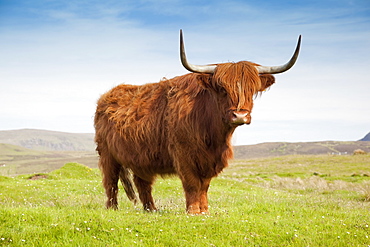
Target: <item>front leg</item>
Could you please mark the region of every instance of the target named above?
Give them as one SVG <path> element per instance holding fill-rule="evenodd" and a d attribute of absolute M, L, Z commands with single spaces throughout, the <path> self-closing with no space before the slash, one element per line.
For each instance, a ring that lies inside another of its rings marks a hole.
<path fill-rule="evenodd" d="M 208 207 L 208 194 L 207 196 L 209 186 L 211 181 L 211 178 L 206 178 L 208 179 L 202 179 L 201 182 L 200 199 L 200 213 L 203 214 L 209 214 Z"/>
<path fill-rule="evenodd" d="M 186 207 L 187 213 L 192 215 L 205 214 L 209 214 L 208 207 L 208 203 L 207 194 L 209 186 L 211 179 L 205 179 L 199 178 L 195 175 L 191 176 L 187 175 L 188 176 L 181 176 L 183 187 L 185 192 L 186 202 Z"/>
<path fill-rule="evenodd" d="M 185 194 L 186 202 L 186 209 L 187 213 L 192 215 L 196 215 L 201 213 L 200 206 L 200 182 L 195 180 L 191 181 L 192 182 L 185 180 L 182 181 Z"/>

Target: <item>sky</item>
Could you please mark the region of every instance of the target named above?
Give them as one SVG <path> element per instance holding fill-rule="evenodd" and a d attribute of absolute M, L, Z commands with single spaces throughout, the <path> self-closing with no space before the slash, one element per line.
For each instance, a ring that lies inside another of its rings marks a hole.
<path fill-rule="evenodd" d="M 206 0 L 108 0 L 102 1 L 22 0 L 0 0 L 0 130 L 31 128 L 77 133 L 94 133 L 93 120 L 97 100 L 101 94 L 122 83 L 140 85 L 188 73 L 179 61 L 179 29 L 183 30 L 188 60 L 194 64 L 207 64 L 246 60 L 265 65 L 279 65 L 288 61 L 294 50 L 298 36 L 302 35 L 301 53 L 295 66 L 287 72 L 275 75 L 276 83 L 266 92 L 255 99 L 251 125 L 239 126 L 233 136 L 233 145 L 253 144 L 267 142 L 348 141 L 361 140 L 370 130 L 370 10 L 370 0 L 282 0 L 278 1 Z"/>

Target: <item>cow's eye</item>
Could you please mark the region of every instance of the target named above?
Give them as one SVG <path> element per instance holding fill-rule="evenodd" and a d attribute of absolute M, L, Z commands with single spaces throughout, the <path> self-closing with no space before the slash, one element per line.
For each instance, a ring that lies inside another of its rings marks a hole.
<path fill-rule="evenodd" d="M 227 91 L 223 88 L 221 88 L 220 91 L 221 95 L 226 96 L 227 95 Z"/>

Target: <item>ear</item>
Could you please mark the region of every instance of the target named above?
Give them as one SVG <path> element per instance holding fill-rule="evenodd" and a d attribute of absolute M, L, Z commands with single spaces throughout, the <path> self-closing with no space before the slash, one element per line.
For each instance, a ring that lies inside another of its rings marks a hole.
<path fill-rule="evenodd" d="M 217 92 L 219 91 L 219 87 L 221 87 L 212 79 L 212 75 L 208 74 L 203 74 L 205 73 L 200 74 L 196 73 L 196 83 L 204 88 L 211 89 L 215 90 Z"/>
<path fill-rule="evenodd" d="M 269 88 L 271 85 L 275 83 L 275 77 L 273 75 L 269 74 L 263 74 L 259 75 L 261 83 L 261 87 L 259 91 L 262 92 Z"/>

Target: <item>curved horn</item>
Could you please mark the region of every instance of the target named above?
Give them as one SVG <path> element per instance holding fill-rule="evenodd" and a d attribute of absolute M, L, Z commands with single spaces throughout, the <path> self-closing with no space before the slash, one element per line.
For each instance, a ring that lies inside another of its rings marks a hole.
<path fill-rule="evenodd" d="M 301 36 L 300 34 L 298 41 L 295 51 L 292 57 L 291 58 L 286 64 L 278 66 L 256 66 L 257 71 L 258 69 L 259 74 L 275 74 L 284 72 L 290 69 L 295 63 L 298 57 L 299 52 L 300 48 L 301 40 Z"/>
<path fill-rule="evenodd" d="M 185 51 L 183 39 L 182 31 L 180 28 L 180 56 L 182 64 L 186 69 L 192 72 L 201 73 L 205 73 L 212 74 L 214 73 L 217 66 L 215 65 L 195 65 L 191 64 L 187 61 Z"/>

